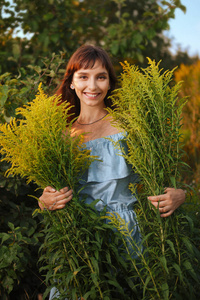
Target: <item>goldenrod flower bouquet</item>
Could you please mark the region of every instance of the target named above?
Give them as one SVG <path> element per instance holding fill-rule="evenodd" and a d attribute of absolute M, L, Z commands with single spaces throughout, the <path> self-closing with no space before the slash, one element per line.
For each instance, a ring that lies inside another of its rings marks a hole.
<path fill-rule="evenodd" d="M 39 91 L 35 99 L 24 107 L 16 109 L 18 118 L 11 119 L 10 124 L 4 124 L 0 126 L 0 142 L 2 159 L 12 164 L 6 175 L 19 175 L 27 178 L 28 182 L 32 181 L 42 188 L 50 185 L 58 190 L 66 186 L 73 189 L 74 193 L 73 199 L 62 210 L 52 211 L 45 210 L 41 212 L 44 217 L 44 229 L 45 237 L 41 251 L 42 271 L 46 273 L 46 283 L 48 287 L 43 297 L 47 296 L 51 288 L 55 286 L 59 292 L 58 299 L 77 299 L 81 296 L 85 299 L 111 299 L 110 295 L 112 288 L 117 289 L 122 292 L 122 297 L 127 298 L 117 280 L 114 279 L 118 270 L 113 268 L 114 261 L 119 257 L 117 243 L 117 235 L 112 235 L 113 231 L 111 226 L 106 225 L 100 214 L 97 214 L 94 208 L 95 203 L 88 205 L 84 205 L 84 199 L 79 200 L 78 182 L 84 172 L 95 158 L 90 156 L 90 151 L 84 149 L 81 136 L 71 138 L 70 129 L 72 123 L 68 121 L 70 107 L 65 103 L 61 103 L 60 98 L 55 96 L 47 97 L 39 85 Z"/>
<path fill-rule="evenodd" d="M 109 217 L 110 221 L 122 234 L 126 251 L 130 255 L 130 251 L 126 244 L 127 237 L 133 246 L 137 248 L 140 259 L 138 264 L 129 256 L 127 260 L 133 268 L 132 278 L 136 279 L 137 284 L 136 289 L 142 290 L 142 299 L 195 299 L 199 291 L 199 284 L 200 272 L 197 266 L 200 254 L 192 242 L 192 232 L 188 231 L 189 225 L 194 226 L 191 218 L 179 211 L 166 218 L 161 218 L 159 211 L 152 206 L 146 196 L 163 194 L 166 187 L 175 187 L 180 186 L 180 170 L 183 165 L 182 158 L 182 150 L 180 129 L 182 108 L 185 103 L 185 99 L 178 99 L 178 93 L 182 83 L 173 84 L 173 71 L 164 71 L 159 69 L 159 65 L 149 59 L 149 66 L 141 70 L 137 67 L 126 62 L 122 64 L 124 71 L 121 76 L 121 84 L 119 89 L 115 90 L 112 96 L 112 100 L 116 108 L 109 111 L 113 118 L 113 123 L 126 131 L 127 135 L 128 153 L 122 153 L 140 178 L 140 185 L 135 184 L 129 185 L 134 194 L 139 188 L 137 212 L 137 216 L 142 235 L 143 253 L 139 245 L 135 245 L 127 226 L 114 215 Z"/>

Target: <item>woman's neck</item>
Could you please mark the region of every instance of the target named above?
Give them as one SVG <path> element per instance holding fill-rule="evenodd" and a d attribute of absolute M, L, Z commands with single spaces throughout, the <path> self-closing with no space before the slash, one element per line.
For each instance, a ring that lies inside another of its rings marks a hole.
<path fill-rule="evenodd" d="M 77 119 L 77 123 L 83 125 L 88 125 L 93 124 L 103 119 L 107 114 L 106 107 L 102 107 L 101 109 L 93 109 L 81 110 L 80 114 Z"/>

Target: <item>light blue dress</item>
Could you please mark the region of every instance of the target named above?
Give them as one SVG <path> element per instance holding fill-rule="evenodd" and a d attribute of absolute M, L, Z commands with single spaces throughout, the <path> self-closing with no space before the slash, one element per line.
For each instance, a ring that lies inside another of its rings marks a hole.
<path fill-rule="evenodd" d="M 90 203 L 97 199 L 102 199 L 96 204 L 96 208 L 99 212 L 103 210 L 106 205 L 107 212 L 118 213 L 122 219 L 124 219 L 128 225 L 129 230 L 132 230 L 132 235 L 136 243 L 140 244 L 141 239 L 139 227 L 137 223 L 136 215 L 134 211 L 134 205 L 137 200 L 128 187 L 130 183 L 138 182 L 138 176 L 132 172 L 132 167 L 126 163 L 121 151 L 115 147 L 113 142 L 119 142 L 121 147 L 127 150 L 127 146 L 125 140 L 125 135 L 123 132 L 111 135 L 104 138 L 100 138 L 86 142 L 85 147 L 91 151 L 91 155 L 97 156 L 102 161 L 93 161 L 89 168 L 80 181 L 80 186 L 85 188 L 81 191 L 81 195 L 87 195 L 86 203 Z M 50 297 L 50 300 L 53 299 L 53 295 L 56 291 L 56 289 L 52 289 Z"/>
<path fill-rule="evenodd" d="M 134 205 L 137 200 L 128 187 L 130 183 L 138 182 L 138 176 L 134 174 L 130 165 L 128 165 L 122 154 L 121 150 L 117 149 L 114 145 L 115 141 L 120 144 L 120 148 L 123 147 L 127 152 L 127 145 L 125 141 L 125 136 L 123 132 L 108 136 L 105 138 L 100 138 L 86 142 L 85 144 L 87 149 L 91 150 L 91 155 L 97 156 L 102 161 L 93 161 L 88 170 L 84 175 L 79 185 L 84 186 L 84 188 L 81 193 L 87 195 L 86 203 L 90 203 L 97 199 L 101 199 L 96 205 L 97 211 L 102 211 L 106 205 L 108 212 L 117 212 L 123 220 L 124 219 L 128 224 L 130 229 L 135 229 L 133 233 L 135 239 L 139 239 L 139 232 L 136 221 L 136 216 L 134 210 Z"/>

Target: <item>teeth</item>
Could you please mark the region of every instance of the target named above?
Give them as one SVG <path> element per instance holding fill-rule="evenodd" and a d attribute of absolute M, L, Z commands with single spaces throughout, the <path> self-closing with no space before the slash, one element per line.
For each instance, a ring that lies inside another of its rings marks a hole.
<path fill-rule="evenodd" d="M 98 96 L 98 92 L 97 94 L 93 94 L 87 93 L 85 94 L 88 95 L 90 97 L 94 97 Z"/>

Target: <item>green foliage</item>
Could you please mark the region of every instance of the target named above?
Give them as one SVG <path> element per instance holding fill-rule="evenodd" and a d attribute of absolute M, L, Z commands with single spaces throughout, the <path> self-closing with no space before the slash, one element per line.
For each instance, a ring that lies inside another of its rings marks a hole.
<path fill-rule="evenodd" d="M 185 100 L 177 100 L 177 95 L 180 88 L 180 83 L 171 85 L 173 70 L 163 72 L 159 69 L 159 65 L 149 59 L 149 67 L 140 71 L 137 67 L 131 66 L 127 63 L 123 64 L 124 72 L 121 77 L 121 87 L 113 93 L 112 99 L 117 108 L 109 111 L 114 120 L 113 124 L 122 128 L 127 132 L 128 154 L 124 153 L 126 159 L 132 165 L 134 172 L 138 173 L 141 180 L 138 199 L 137 216 L 142 235 L 142 243 L 145 251 L 139 255 L 140 259 L 139 269 L 130 255 L 127 260 L 131 262 L 136 273 L 132 275 L 133 279 L 138 274 L 141 281 L 139 286 L 143 291 L 143 299 L 198 299 L 199 292 L 200 271 L 198 267 L 198 262 L 200 257 L 199 244 L 195 236 L 200 234 L 199 228 L 194 226 L 193 220 L 187 212 L 183 214 L 176 212 L 168 218 L 161 218 L 158 210 L 152 207 L 146 196 L 163 194 L 165 187 L 172 186 L 176 188 L 176 184 L 179 179 L 180 171 L 182 164 L 182 151 L 180 141 L 181 113 Z M 108 218 L 118 230 L 122 227 L 121 233 L 125 241 L 128 235 L 132 246 L 136 247 L 127 228 L 123 228 L 123 220 L 119 221 L 119 217 L 112 216 Z M 131 190 L 135 193 L 137 185 L 130 185 Z"/>
<path fill-rule="evenodd" d="M 44 290 L 43 282 L 37 267 L 38 256 L 38 252 L 42 239 L 40 222 L 39 218 L 32 219 L 32 215 L 34 208 L 33 202 L 30 197 L 29 202 L 25 205 L 24 200 L 28 198 L 27 193 L 34 193 L 34 188 L 26 185 L 21 180 L 11 180 L 6 184 L 6 188 L 0 188 L 0 212 L 1 210 L 0 226 L 1 230 L 0 235 L 1 246 L 0 247 L 0 295 L 1 299 L 13 299 L 12 297 L 17 300 L 25 294 L 33 297 L 33 299 L 36 299 L 36 295 Z M 20 196 L 17 196 L 13 193 L 17 191 Z"/>
<path fill-rule="evenodd" d="M 114 0 L 114 4 L 110 4 L 111 8 L 110 17 L 107 22 L 107 34 L 104 39 L 107 47 L 113 55 L 123 58 L 132 58 L 140 63 L 144 61 L 144 54 L 147 48 L 150 53 L 158 44 L 158 40 L 164 48 L 165 41 L 161 37 L 159 41 L 159 34 L 164 30 L 168 29 L 168 21 L 170 18 L 174 18 L 175 9 L 179 7 L 184 12 L 185 8 L 180 1 L 173 1 L 173 7 L 172 5 L 172 1 L 161 1 L 153 0 L 138 1 Z"/>
<path fill-rule="evenodd" d="M 59 85 L 61 77 L 65 71 L 62 67 L 65 60 L 64 61 L 65 54 L 62 52 L 56 55 L 54 52 L 50 58 L 45 57 L 41 60 L 40 65 L 29 65 L 24 68 L 20 68 L 17 76 L 7 72 L 1 75 L 0 76 L 0 120 L 2 123 L 9 122 L 10 118 L 15 116 L 16 108 L 20 107 L 33 99 L 38 89 L 38 85 L 41 81 L 44 85 L 45 92 L 48 88 L 48 93 L 50 93 Z"/>
<path fill-rule="evenodd" d="M 80 1 L 68 0 L 61 1 L 57 0 L 42 2 L 39 0 L 34 1 L 26 0 L 13 0 L 13 5 L 8 5 L 6 0 L 3 0 L 1 14 L 2 18 L 0 30 L 2 33 L 2 39 L 0 39 L 0 47 L 2 64 L 2 72 L 11 71 L 16 72 L 18 68 L 23 67 L 30 63 L 37 64 L 40 58 L 54 52 L 56 53 L 60 50 L 69 52 L 71 54 L 81 44 L 90 42 L 99 45 L 103 45 L 106 50 L 114 56 L 124 59 L 128 57 L 136 61 L 142 62 L 146 54 L 146 47 L 151 54 L 160 45 L 159 53 L 162 53 L 161 49 L 165 47 L 165 41 L 161 34 L 164 30 L 168 29 L 168 23 L 171 18 L 174 18 L 174 12 L 178 7 L 185 12 L 185 8 L 179 0 L 162 1 L 152 0 L 144 0 L 138 1 L 134 0 L 108 0 L 104 1 L 98 0 L 92 2 L 89 0 Z M 28 38 L 13 37 L 13 33 L 19 32 L 19 25 Z"/>
<path fill-rule="evenodd" d="M 15 227 L 13 223 L 8 222 L 9 229 L 9 233 L 0 233 L 1 242 L 0 255 L 0 279 L 1 285 L 0 296 L 5 291 L 8 295 L 12 291 L 16 282 L 19 284 L 21 277 L 26 270 L 28 265 L 32 258 L 31 253 L 30 246 L 35 246 L 38 242 L 39 233 L 33 235 L 34 231 L 32 227 L 27 230 L 27 227 Z"/>
<path fill-rule="evenodd" d="M 33 99 L 38 88 L 38 83 L 43 82 L 48 92 L 53 91 L 59 83 L 59 79 L 63 72 L 62 65 L 64 61 L 64 53 L 57 55 L 53 54 L 51 58 L 43 58 L 39 66 L 29 66 L 20 69 L 17 76 L 7 73 L 0 75 L 0 123 L 8 122 L 10 118 L 15 116 L 15 109 Z M 32 213 L 38 207 L 37 202 L 30 198 L 29 195 L 39 196 L 41 191 L 36 191 L 36 186 L 32 184 L 27 185 L 24 179 L 19 176 L 13 176 L 5 177 L 5 172 L 9 169 L 10 165 L 4 161 L 0 163 L 0 223 L 1 233 L 9 234 L 12 240 L 12 233 L 8 227 L 8 222 L 12 222 L 16 228 L 21 227 L 22 236 L 24 236 L 24 226 L 27 231 L 33 231 L 33 237 L 39 233 L 41 229 L 40 223 L 41 217 L 33 220 Z M 9 299 L 20 299 L 23 297 L 29 297 L 33 299 L 37 299 L 37 293 L 42 293 L 45 289 L 39 272 L 37 263 L 38 259 L 38 252 L 42 238 L 41 236 L 40 241 L 36 246 L 26 244 L 27 249 L 29 249 L 29 262 L 24 264 L 24 268 L 18 271 L 18 280 L 13 279 L 13 290 L 8 294 L 8 290 L 2 287 L 1 292 L 2 297 L 6 297 Z M 8 246 L 5 241 L 4 246 Z"/>
<path fill-rule="evenodd" d="M 129 277 L 136 282 L 135 287 L 138 291 L 142 291 L 142 294 L 137 293 L 138 299 L 198 299 L 199 293 L 199 286 L 200 276 L 198 263 L 200 256 L 200 251 L 195 245 L 196 234 L 199 236 L 199 228 L 195 227 L 192 219 L 187 215 L 179 213 L 172 216 L 163 221 L 160 217 L 158 211 L 150 210 L 144 198 L 140 199 L 139 203 L 136 208 L 137 215 L 143 238 L 142 243 L 144 248 L 143 253 L 135 243 L 128 228 L 122 219 L 118 216 L 112 215 L 107 217 L 113 226 L 120 232 L 124 247 L 122 251 L 121 255 L 126 258 L 126 262 L 129 267 Z M 137 248 L 140 261 L 136 262 L 131 255 L 130 249 Z M 129 248 L 126 244 L 127 238 L 129 241 Z"/>
<path fill-rule="evenodd" d="M 119 237 L 117 233 L 113 234 L 114 227 L 105 223 L 102 215 L 98 215 L 94 207 L 95 202 L 90 205 L 86 205 L 77 198 L 73 198 L 73 204 L 70 202 L 67 208 L 59 212 L 53 212 L 45 211 L 44 213 L 47 224 L 44 231 L 45 235 L 45 241 L 41 248 L 43 254 L 40 260 L 45 261 L 45 267 L 40 269 L 47 271 L 46 282 L 49 286 L 44 295 L 47 296 L 51 288 L 55 286 L 60 293 L 55 299 L 75 299 L 82 297 L 85 299 L 134 299 L 135 291 L 125 291 L 123 286 L 128 286 L 124 279 L 127 278 L 128 267 L 125 263 L 124 259 L 119 251 L 120 241 Z"/>

